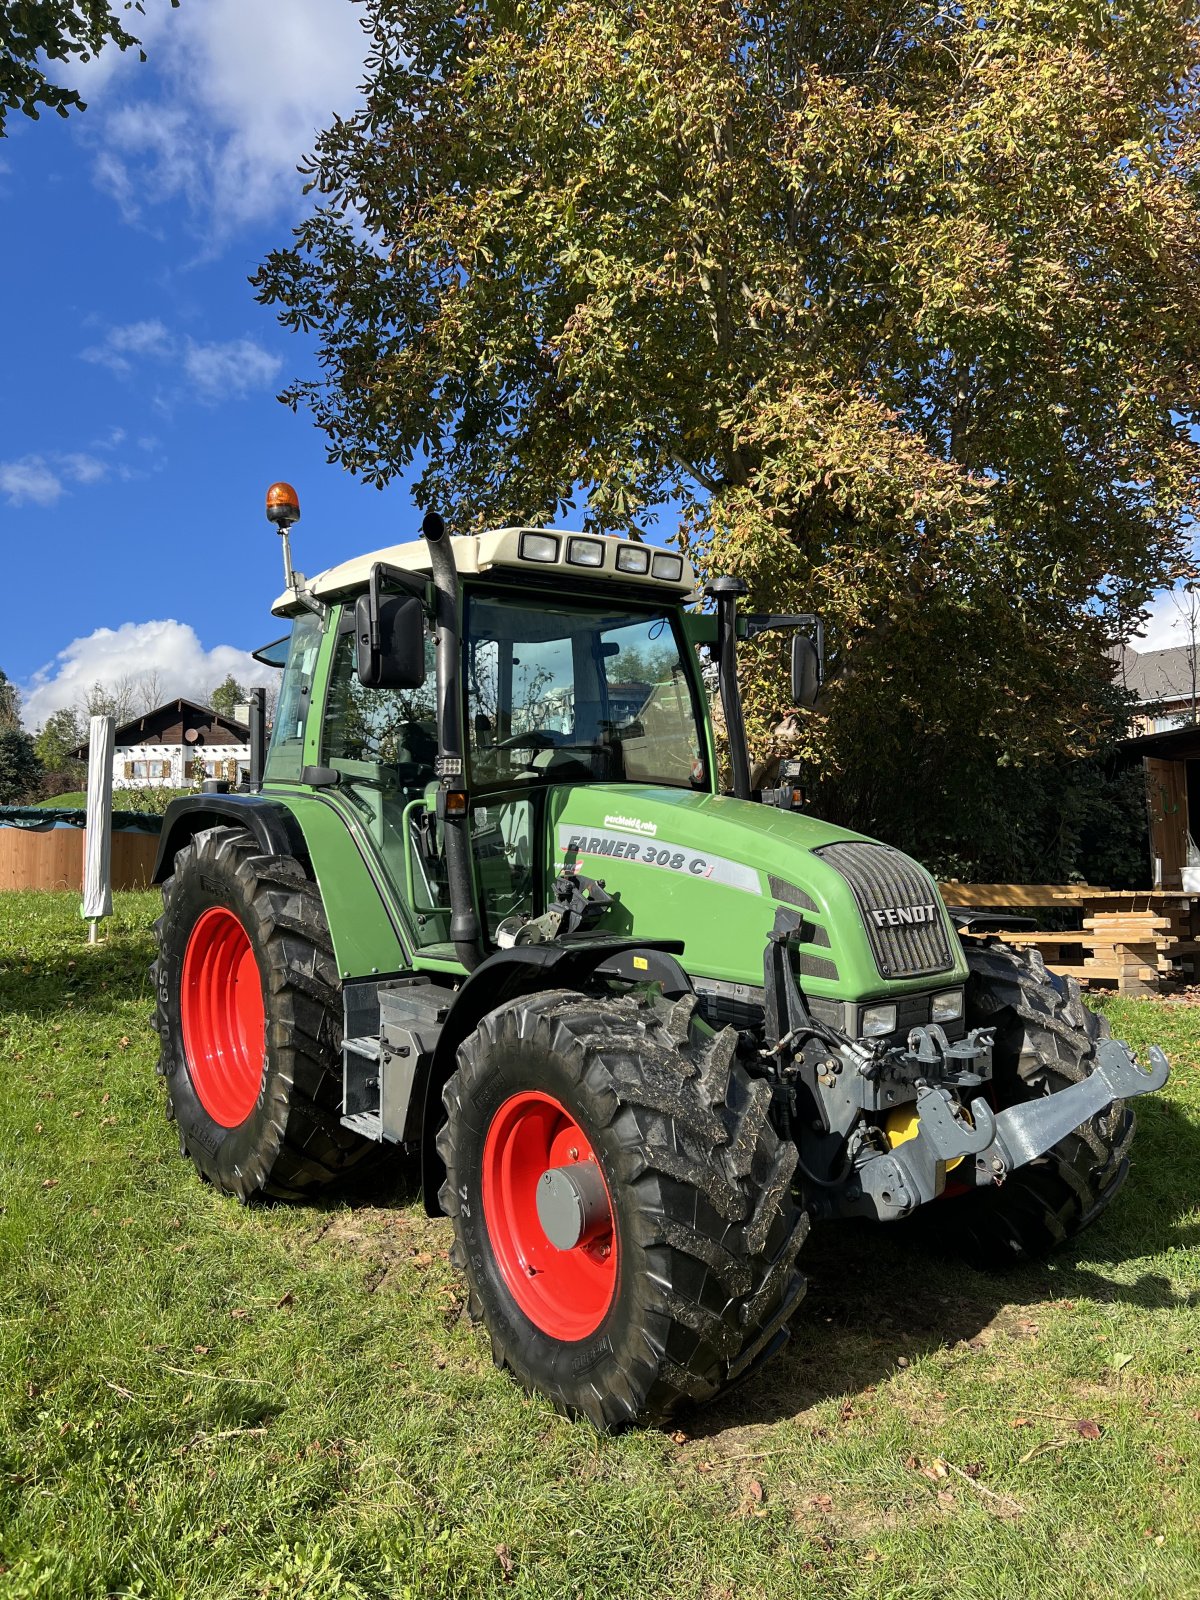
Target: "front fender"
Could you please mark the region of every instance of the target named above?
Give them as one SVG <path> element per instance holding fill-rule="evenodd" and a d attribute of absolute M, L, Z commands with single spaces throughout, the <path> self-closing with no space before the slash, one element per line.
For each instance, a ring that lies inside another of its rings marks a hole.
<path fill-rule="evenodd" d="M 421 1155 L 422 1190 L 427 1215 L 442 1215 L 437 1195 L 446 1174 L 433 1143 L 442 1119 L 442 1092 L 454 1070 L 459 1046 L 491 1011 L 521 996 L 553 988 L 582 989 L 599 976 L 661 984 L 664 995 L 674 999 L 691 992 L 691 983 L 675 957 L 685 949 L 682 940 L 645 941 L 611 937 L 589 937 L 498 950 L 476 967 L 452 999 L 426 1085 L 422 1124 Z"/>

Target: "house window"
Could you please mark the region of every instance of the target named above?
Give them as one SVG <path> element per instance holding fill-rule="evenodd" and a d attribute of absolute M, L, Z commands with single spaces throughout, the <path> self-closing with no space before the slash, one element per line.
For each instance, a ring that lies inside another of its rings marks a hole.
<path fill-rule="evenodd" d="M 171 774 L 171 764 L 169 760 L 127 760 L 124 764 L 124 774 L 127 779 L 160 779 L 169 778 Z"/>

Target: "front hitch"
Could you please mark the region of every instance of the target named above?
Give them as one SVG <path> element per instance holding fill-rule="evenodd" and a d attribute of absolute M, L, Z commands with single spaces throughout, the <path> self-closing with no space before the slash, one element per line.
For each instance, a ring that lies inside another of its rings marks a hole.
<path fill-rule="evenodd" d="M 1169 1060 L 1158 1046 L 1150 1047 L 1150 1068 L 1142 1069 L 1127 1044 L 1107 1038 L 1098 1045 L 1094 1067 L 1088 1077 L 1058 1092 L 996 1112 L 980 1097 L 972 1099 L 968 1116 L 946 1088 L 925 1083 L 919 1085 L 916 1106 L 919 1127 L 915 1137 L 886 1152 L 861 1144 L 855 1156 L 853 1177 L 843 1193 L 825 1199 L 830 1214 L 867 1216 L 886 1221 L 904 1216 L 944 1191 L 947 1171 L 971 1159 L 976 1187 L 1002 1183 L 1010 1173 L 1043 1155 L 1085 1122 L 1118 1100 L 1127 1100 L 1162 1089 L 1169 1076 Z"/>

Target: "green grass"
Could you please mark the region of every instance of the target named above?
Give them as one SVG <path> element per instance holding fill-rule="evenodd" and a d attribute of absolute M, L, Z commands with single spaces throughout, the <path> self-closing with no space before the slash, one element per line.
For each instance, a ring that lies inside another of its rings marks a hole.
<path fill-rule="evenodd" d="M 1176 1062 L 1172 1084 L 1142 1109 L 1132 1177 L 1108 1216 L 1050 1266 L 999 1278 L 925 1259 L 899 1229 L 828 1230 L 805 1246 L 811 1286 L 786 1354 L 741 1391 L 684 1419 L 678 1431 L 605 1439 L 560 1419 L 492 1368 L 484 1335 L 462 1318 L 462 1286 L 447 1262 L 448 1224 L 428 1221 L 403 1178 L 317 1205 L 241 1207 L 200 1183 L 163 1116 L 146 976 L 156 897 L 121 895 L 104 943 L 89 950 L 74 895 L 4 895 L 0 908 L 0 1596 L 391 1600 L 401 1596 L 901 1597 L 905 1600 L 1198 1595 L 1200 1503 L 1200 1011 L 1184 1005 L 1108 1000 L 1114 1028 L 1141 1048 L 1160 1040 Z"/>
<path fill-rule="evenodd" d="M 87 800 L 86 791 L 72 791 L 53 796 L 36 802 L 37 806 L 45 808 L 80 809 L 86 809 Z"/>

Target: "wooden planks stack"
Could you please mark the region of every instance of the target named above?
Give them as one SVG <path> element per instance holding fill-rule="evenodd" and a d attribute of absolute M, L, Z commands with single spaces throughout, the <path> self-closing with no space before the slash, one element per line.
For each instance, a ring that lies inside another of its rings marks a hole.
<path fill-rule="evenodd" d="M 1005 929 L 1002 936 L 1015 947 L 1039 949 L 1051 970 L 1084 983 L 1115 985 L 1121 993 L 1155 992 L 1165 980 L 1186 976 L 1175 964 L 1200 952 L 1200 900 L 1181 891 L 1118 891 L 1094 885 L 968 885 L 945 883 L 939 886 L 947 904 L 996 909 L 1078 908 L 1081 927 L 1056 931 Z"/>

